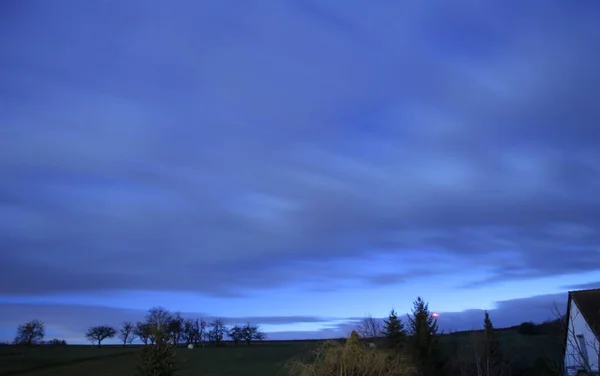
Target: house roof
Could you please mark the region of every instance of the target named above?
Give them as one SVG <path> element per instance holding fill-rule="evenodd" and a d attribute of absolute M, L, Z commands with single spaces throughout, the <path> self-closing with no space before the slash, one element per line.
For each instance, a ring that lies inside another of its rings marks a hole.
<path fill-rule="evenodd" d="M 598 340 L 600 340 L 600 288 L 598 289 L 582 290 L 569 292 L 569 300 L 573 300 L 577 306 L 581 314 L 588 324 Z"/>

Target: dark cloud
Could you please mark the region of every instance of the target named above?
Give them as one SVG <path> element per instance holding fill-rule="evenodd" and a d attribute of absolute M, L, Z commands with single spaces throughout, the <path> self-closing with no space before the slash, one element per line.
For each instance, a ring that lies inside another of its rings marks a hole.
<path fill-rule="evenodd" d="M 355 279 L 381 285 L 411 280 L 411 276 L 349 270 L 340 273 L 331 266 L 340 259 L 367 260 L 378 251 L 408 258 L 415 252 L 437 252 L 453 259 L 456 266 L 491 267 L 494 276 L 483 282 L 597 271 L 600 259 L 600 138 L 599 49 L 598 7 L 591 2 L 552 4 L 534 2 L 478 5 L 468 1 L 404 4 L 380 3 L 367 10 L 357 1 L 334 6 L 299 1 L 244 5 L 188 3 L 189 8 L 166 7 L 160 2 L 145 2 L 141 10 L 126 3 L 96 4 L 74 1 L 59 7 L 41 2 L 12 9 L 10 22 L 2 22 L 0 62 L 2 125 L 0 132 L 0 294 L 15 295 L 130 289 L 197 291 L 217 295 L 242 295 L 248 290 L 314 280 L 320 289 L 335 285 L 335 279 Z"/>
<path fill-rule="evenodd" d="M 495 307 L 488 311 L 495 327 L 500 328 L 508 327 L 531 321 L 537 323 L 555 319 L 561 314 L 566 314 L 567 293 L 558 293 L 497 302 Z M 439 312 L 438 323 L 439 329 L 447 333 L 454 331 L 483 329 L 485 309 L 470 309 L 460 312 Z M 331 338 L 349 335 L 352 330 L 356 328 L 362 318 L 350 318 L 345 322 L 333 324 L 328 328 L 318 332 L 323 335 L 327 335 Z M 406 316 L 400 311 L 399 315 L 406 323 Z M 384 318 L 375 318 L 383 324 Z"/>
<path fill-rule="evenodd" d="M 539 323 L 549 320 L 555 320 L 559 314 L 564 314 L 566 310 L 567 294 L 565 293 L 552 294 L 536 296 L 529 298 L 516 299 L 497 302 L 496 308 L 489 310 L 491 319 L 496 327 L 506 327 L 516 325 L 528 321 Z M 440 314 L 439 323 L 441 328 L 447 331 L 454 330 L 461 330 L 479 328 L 483 328 L 484 310 L 478 309 L 473 309 L 462 312 L 453 312 Z"/>

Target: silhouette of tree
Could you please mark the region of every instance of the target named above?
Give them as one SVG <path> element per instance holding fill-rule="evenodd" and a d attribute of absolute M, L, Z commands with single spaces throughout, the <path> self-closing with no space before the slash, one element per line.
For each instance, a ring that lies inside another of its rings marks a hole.
<path fill-rule="evenodd" d="M 134 335 L 136 336 L 146 345 L 148 344 L 150 336 L 150 328 L 151 330 L 150 324 L 149 324 L 145 322 L 137 322 L 135 325 L 134 331 Z"/>
<path fill-rule="evenodd" d="M 403 323 L 399 318 L 394 310 L 392 309 L 388 317 L 384 322 L 383 333 L 386 339 L 386 343 L 389 348 L 397 348 L 401 346 L 405 342 L 406 338 L 406 330 Z"/>
<path fill-rule="evenodd" d="M 413 303 L 412 316 L 408 316 L 409 329 L 411 344 L 411 349 L 415 363 L 421 375 L 438 375 L 441 367 L 441 361 L 439 349 L 438 327 L 436 319 L 429 310 L 428 305 L 419 296 Z"/>
<path fill-rule="evenodd" d="M 179 312 L 175 312 L 177 313 L 173 314 L 169 321 L 168 328 L 171 338 L 171 339 L 176 346 L 180 343 L 184 335 L 184 321 L 185 321 Z"/>
<path fill-rule="evenodd" d="M 242 328 L 242 337 L 248 346 L 249 345 L 250 345 L 252 341 L 257 340 L 262 340 L 265 338 L 265 334 L 261 331 L 259 326 L 255 324 L 248 323 L 243 327 Z"/>
<path fill-rule="evenodd" d="M 356 330 L 360 337 L 364 339 L 372 339 L 381 336 L 382 332 L 382 327 L 381 323 L 378 319 L 374 318 L 370 315 L 368 315 L 362 319 L 357 326 Z"/>
<path fill-rule="evenodd" d="M 119 337 L 123 342 L 123 346 L 126 346 L 127 344 L 131 344 L 135 338 L 134 330 L 135 328 L 134 324 L 131 322 L 127 321 L 123 323 L 123 324 L 119 331 Z"/>
<path fill-rule="evenodd" d="M 207 334 L 208 338 L 210 342 L 215 344 L 215 345 L 219 346 L 221 345 L 227 330 L 223 320 L 218 318 L 210 323 L 210 328 Z"/>
<path fill-rule="evenodd" d="M 117 331 L 112 327 L 103 325 L 101 326 L 97 326 L 89 328 L 85 336 L 89 340 L 93 343 L 97 343 L 99 348 L 101 347 L 101 343 L 104 339 L 108 338 L 112 338 L 116 335 Z"/>
<path fill-rule="evenodd" d="M 143 346 L 140 352 L 140 360 L 135 373 L 139 376 L 170 376 L 174 374 L 178 367 L 175 357 L 176 353 L 176 348 L 175 344 L 171 343 L 172 336 L 168 330 L 168 325 L 173 315 L 168 311 L 161 307 L 155 307 L 150 309 L 147 315 L 146 320 L 149 325 L 150 331 L 149 337 L 152 339 L 152 344 Z"/>
<path fill-rule="evenodd" d="M 244 329 L 242 326 L 238 325 L 234 325 L 229 329 L 228 333 L 229 337 L 233 340 L 235 345 L 237 346 L 244 338 Z"/>
<path fill-rule="evenodd" d="M 203 338 L 206 327 L 206 322 L 202 319 L 188 319 L 184 321 L 183 328 L 183 335 L 185 340 L 188 344 L 192 344 L 196 345 L 203 344 L 202 340 Z"/>
<path fill-rule="evenodd" d="M 15 344 L 31 345 L 42 341 L 45 335 L 45 326 L 43 322 L 39 320 L 32 320 L 18 326 L 17 330 L 17 334 L 14 340 Z"/>
<path fill-rule="evenodd" d="M 482 355 L 480 370 L 480 374 L 487 376 L 499 376 L 503 374 L 504 368 L 503 360 L 499 342 L 488 312 L 485 310 L 484 325 L 483 357 Z"/>

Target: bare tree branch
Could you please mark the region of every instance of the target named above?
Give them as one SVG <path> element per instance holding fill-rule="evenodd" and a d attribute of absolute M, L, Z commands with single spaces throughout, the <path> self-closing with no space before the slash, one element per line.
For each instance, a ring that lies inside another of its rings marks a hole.
<path fill-rule="evenodd" d="M 565 356 L 565 362 L 564 367 L 573 368 L 577 371 L 583 371 L 590 374 L 596 370 L 593 369 L 591 359 L 600 359 L 600 343 L 596 337 L 589 338 L 585 338 L 583 333 L 576 332 L 576 323 L 580 315 L 579 311 L 569 310 L 569 316 L 563 316 L 555 303 L 552 311 L 562 329 L 566 339 L 563 337 L 564 342 L 563 349 Z"/>
<path fill-rule="evenodd" d="M 382 336 L 382 325 L 381 321 L 377 319 L 372 317 L 371 315 L 367 315 L 366 317 L 361 320 L 358 324 L 356 328 L 357 333 L 359 334 L 361 338 L 376 338 Z"/>

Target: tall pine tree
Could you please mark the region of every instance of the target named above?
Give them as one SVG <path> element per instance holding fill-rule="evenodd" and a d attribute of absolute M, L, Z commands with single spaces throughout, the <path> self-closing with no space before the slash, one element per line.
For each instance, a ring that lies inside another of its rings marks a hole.
<path fill-rule="evenodd" d="M 486 310 L 484 321 L 484 337 L 482 360 L 481 360 L 484 375 L 489 376 L 498 376 L 503 374 L 503 361 L 499 342 L 488 312 Z"/>
<path fill-rule="evenodd" d="M 431 375 L 437 376 L 442 365 L 440 357 L 438 339 L 438 327 L 436 319 L 429 310 L 428 305 L 419 297 L 413 303 L 412 316 L 408 316 L 409 329 L 411 348 L 414 360 L 420 375 L 427 376 Z"/>
<path fill-rule="evenodd" d="M 384 320 L 384 328 L 383 333 L 386 339 L 387 346 L 390 348 L 398 348 L 402 346 L 406 338 L 406 331 L 403 323 L 398 317 L 394 309 L 392 309 L 389 315 L 387 320 Z"/>

